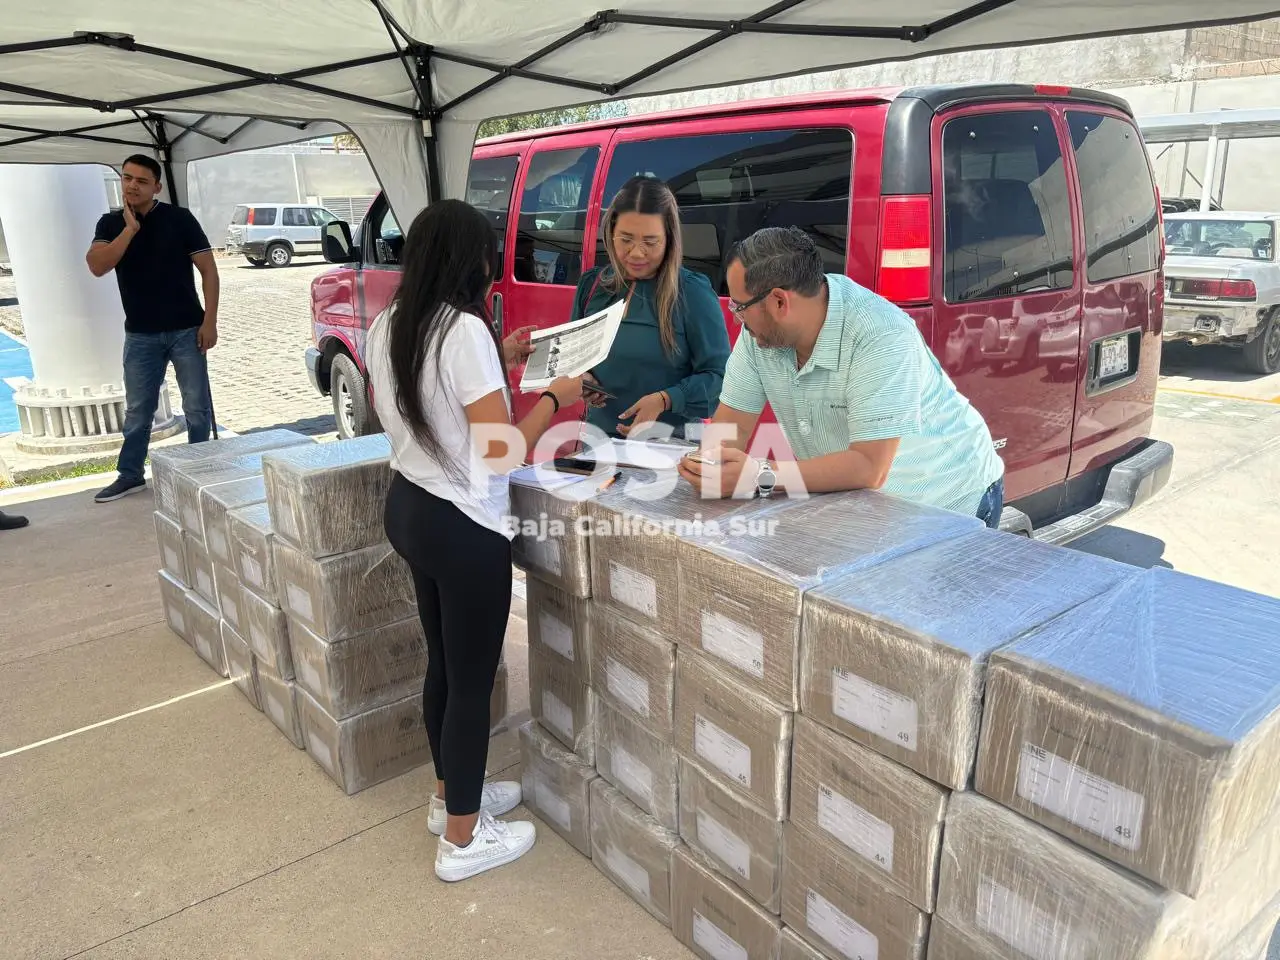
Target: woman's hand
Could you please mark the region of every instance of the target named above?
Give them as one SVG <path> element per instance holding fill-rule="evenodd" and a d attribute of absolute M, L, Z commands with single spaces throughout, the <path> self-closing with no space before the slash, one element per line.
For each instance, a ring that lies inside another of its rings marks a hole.
<path fill-rule="evenodd" d="M 553 394 L 559 402 L 561 408 L 573 405 L 583 397 L 583 377 L 559 377 L 552 381 L 547 390 Z"/>
<path fill-rule="evenodd" d="M 660 415 L 666 411 L 668 405 L 666 395 L 660 391 L 643 396 L 634 404 L 618 416 L 619 421 L 634 418 L 630 424 L 620 424 L 618 430 L 621 435 L 625 436 L 649 423 L 656 421 Z"/>
<path fill-rule="evenodd" d="M 521 363 L 535 351 L 529 339 L 530 333 L 538 328 L 532 325 L 519 328 L 502 341 L 503 355 L 505 365 L 509 371 Z"/>
<path fill-rule="evenodd" d="M 593 408 L 604 408 L 606 400 L 601 394 L 593 392 L 590 388 L 591 384 L 598 386 L 598 380 L 590 373 L 585 373 L 582 378 L 584 382 L 584 398 L 587 406 Z"/>

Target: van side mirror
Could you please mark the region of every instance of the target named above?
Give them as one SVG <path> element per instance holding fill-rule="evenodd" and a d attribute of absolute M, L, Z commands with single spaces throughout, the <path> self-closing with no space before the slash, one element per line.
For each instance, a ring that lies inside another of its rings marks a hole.
<path fill-rule="evenodd" d="M 324 257 L 327 262 L 338 264 L 350 263 L 359 259 L 352 237 L 350 227 L 345 221 L 336 220 L 324 225 L 322 237 L 322 244 Z"/>

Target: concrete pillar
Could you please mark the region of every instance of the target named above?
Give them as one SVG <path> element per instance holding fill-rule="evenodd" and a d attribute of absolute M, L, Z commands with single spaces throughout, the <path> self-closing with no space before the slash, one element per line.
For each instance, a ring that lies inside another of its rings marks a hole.
<path fill-rule="evenodd" d="M 34 375 L 32 381 L 14 391 L 22 431 L 17 445 L 25 452 L 55 454 L 108 451 L 121 445 L 125 406 L 122 368 L 124 315 L 114 274 L 95 279 L 84 261 L 98 220 L 108 209 L 102 168 L 96 165 L 0 165 L 0 210 Z M 178 428 L 163 387 L 154 429 L 168 434 Z"/>

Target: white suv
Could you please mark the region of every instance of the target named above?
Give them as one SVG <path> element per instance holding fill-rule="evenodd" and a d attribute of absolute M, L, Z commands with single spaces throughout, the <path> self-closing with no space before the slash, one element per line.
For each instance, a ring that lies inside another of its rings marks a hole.
<path fill-rule="evenodd" d="M 321 255 L 321 234 L 324 226 L 338 218 L 325 208 L 307 204 L 251 203 L 236 206 L 227 233 L 225 252 L 229 255 L 242 255 L 254 266 L 284 267 L 290 264 L 295 256 Z"/>

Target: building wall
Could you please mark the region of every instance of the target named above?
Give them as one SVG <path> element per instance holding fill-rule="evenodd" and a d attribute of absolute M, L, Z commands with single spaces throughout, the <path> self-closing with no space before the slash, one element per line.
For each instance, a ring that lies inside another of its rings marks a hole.
<path fill-rule="evenodd" d="M 367 197 L 378 193 L 377 179 L 363 154 L 335 153 L 271 153 L 235 154 L 198 161 L 188 167 L 189 204 L 215 246 L 224 240 L 234 207 L 238 204 L 254 202 L 306 202 L 308 197 L 341 196 Z"/>

